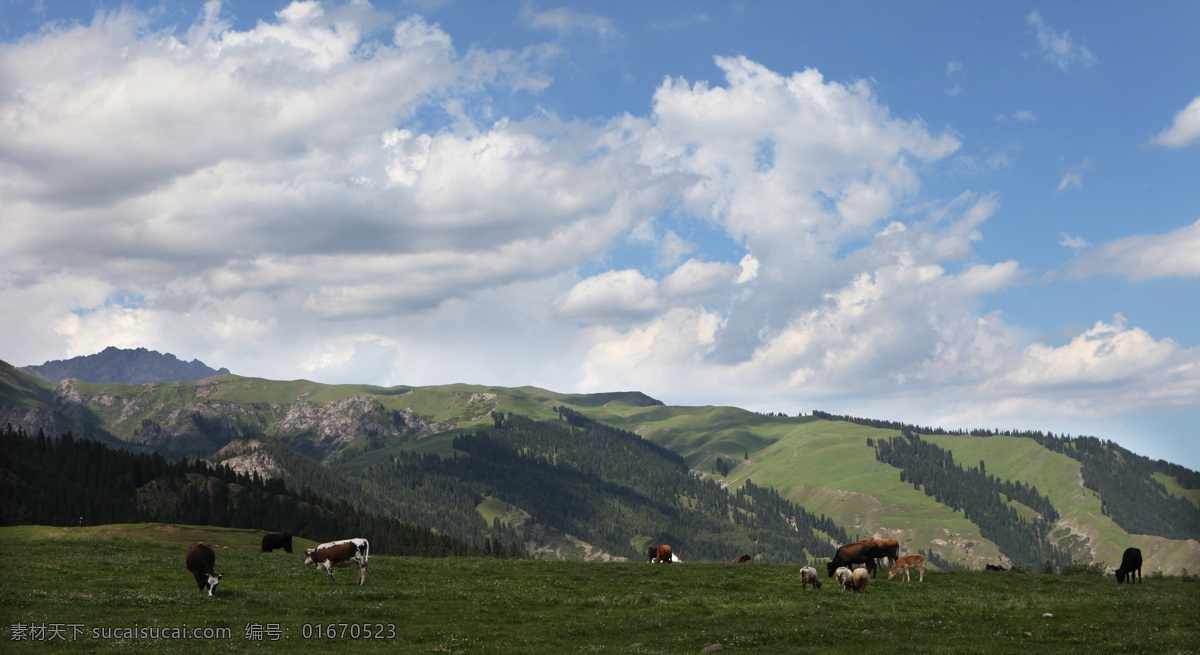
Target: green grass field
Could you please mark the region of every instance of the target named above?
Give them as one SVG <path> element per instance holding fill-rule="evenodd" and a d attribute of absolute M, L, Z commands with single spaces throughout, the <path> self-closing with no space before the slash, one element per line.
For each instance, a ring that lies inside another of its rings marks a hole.
<path fill-rule="evenodd" d="M 0 621 L 0 651 L 7 653 L 302 653 L 342 651 L 404 653 L 694 653 L 719 642 L 727 653 L 855 652 L 860 653 L 1023 653 L 1027 652 L 1200 653 L 1200 585 L 1172 577 L 1148 579 L 1142 585 L 1119 585 L 1110 577 L 928 572 L 925 583 L 875 580 L 862 596 L 838 591 L 828 582 L 821 591 L 800 591 L 797 566 L 697 564 L 671 565 L 453 559 L 432 560 L 373 555 L 365 587 L 356 587 L 357 572 L 339 568 L 334 582 L 302 565 L 301 540 L 293 554 L 256 552 L 261 532 L 150 524 L 84 528 L 0 527 Z M 204 539 L 216 547 L 218 572 L 225 574 L 214 599 L 201 595 L 182 562 L 188 545 Z M 163 638 L 163 631 L 186 626 L 188 638 Z M 132 637 L 105 638 L 114 630 L 134 630 Z M 141 637 L 142 628 L 158 630 L 160 638 Z"/>

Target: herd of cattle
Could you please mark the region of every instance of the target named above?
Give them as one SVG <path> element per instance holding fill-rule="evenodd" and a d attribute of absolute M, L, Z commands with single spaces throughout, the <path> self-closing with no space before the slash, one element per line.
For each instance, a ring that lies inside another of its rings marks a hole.
<path fill-rule="evenodd" d="M 369 556 L 369 541 L 363 538 L 354 538 L 321 544 L 315 548 L 305 550 L 304 565 L 315 565 L 317 570 L 324 569 L 330 582 L 334 580 L 332 568 L 348 566 L 356 563 L 359 567 L 359 585 L 364 585 Z M 204 542 L 197 542 L 191 546 L 185 558 L 187 569 L 194 574 L 199 590 L 212 596 L 223 574 L 218 575 L 214 573 L 215 554 L 211 546 Z M 287 533 L 271 533 L 263 537 L 260 552 L 271 552 L 276 549 L 282 549 L 292 554 L 292 536 Z"/>
<path fill-rule="evenodd" d="M 901 573 L 910 581 L 910 570 L 919 570 L 919 582 L 923 582 L 927 561 L 923 554 L 899 556 L 899 542 L 893 539 L 868 539 L 839 547 L 830 561 L 826 564 L 828 577 L 835 578 L 840 588 L 846 591 L 865 592 L 870 579 L 875 577 L 880 558 L 890 560 L 892 564 L 887 580 Z M 360 537 L 321 544 L 315 548 L 305 550 L 304 565 L 315 565 L 317 570 L 324 569 L 330 582 L 334 580 L 332 568 L 357 564 L 359 568 L 359 585 L 364 585 L 369 555 L 369 541 Z M 197 542 L 191 546 L 185 558 L 186 567 L 194 575 L 199 590 L 212 596 L 223 575 L 214 573 L 215 553 L 209 543 Z M 1115 570 L 1117 582 L 1134 581 L 1134 573 L 1141 583 L 1142 554 L 1138 548 L 1129 548 L 1124 551 L 1120 568 Z M 260 552 L 271 552 L 277 548 L 292 554 L 292 536 L 287 533 L 271 533 L 263 537 Z M 677 551 L 668 544 L 648 547 L 648 562 L 653 563 L 682 563 Z M 811 583 L 818 591 L 822 586 L 817 570 L 809 565 L 800 570 L 802 592 Z M 751 555 L 744 554 L 730 560 L 729 565 L 749 562 Z M 986 570 L 1003 572 L 1004 567 L 988 564 Z M 853 569 L 854 564 L 862 564 L 863 568 Z"/>

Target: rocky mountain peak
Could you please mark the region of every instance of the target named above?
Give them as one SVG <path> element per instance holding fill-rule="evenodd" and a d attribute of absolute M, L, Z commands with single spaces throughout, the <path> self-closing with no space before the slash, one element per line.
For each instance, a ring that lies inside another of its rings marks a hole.
<path fill-rule="evenodd" d="M 49 361 L 41 365 L 22 367 L 23 371 L 47 381 L 57 383 L 69 378 L 74 378 L 90 383 L 138 384 L 183 381 L 196 381 L 211 376 L 231 373 L 227 368 L 213 369 L 197 359 L 187 362 L 181 360 L 172 354 L 166 354 L 144 348 L 122 349 L 110 346 L 101 352 L 93 355 L 75 357 L 70 359 Z"/>

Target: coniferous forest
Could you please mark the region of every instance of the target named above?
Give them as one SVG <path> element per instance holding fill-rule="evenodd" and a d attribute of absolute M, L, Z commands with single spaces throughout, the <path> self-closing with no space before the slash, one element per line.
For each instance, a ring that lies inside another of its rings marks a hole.
<path fill-rule="evenodd" d="M 93 441 L 75 439 L 70 432 L 54 440 L 40 433 L 34 438 L 9 426 L 0 435 L 0 494 L 6 499 L 0 510 L 0 525 L 34 524 L 64 526 L 146 522 L 164 522 L 284 531 L 320 542 L 356 536 L 369 539 L 374 553 L 425 557 L 485 555 L 485 549 L 393 519 L 362 512 L 344 500 L 332 501 L 307 489 L 293 494 L 281 480 L 242 475 L 223 466 L 215 467 L 201 460 L 168 461 L 158 454 L 134 454 Z M 514 544 L 509 548 L 493 550 L 493 555 L 521 557 L 525 552 Z"/>
<path fill-rule="evenodd" d="M 1003 436 L 1031 438 L 1049 450 L 1072 458 L 1080 462 L 1084 486 L 1096 492 L 1102 500 L 1104 513 L 1126 532 L 1160 536 L 1172 539 L 1200 539 L 1200 507 L 1183 498 L 1170 494 L 1163 485 L 1152 477 L 1155 472 L 1175 478 L 1184 489 L 1200 489 L 1200 473 L 1164 460 L 1152 460 L 1128 450 L 1111 441 L 1089 436 L 1072 437 L 1037 431 L 1006 431 L 977 429 L 969 431 L 949 431 L 940 428 L 920 427 L 903 423 L 831 414 L 815 410 L 812 415 L 820 419 L 844 421 L 871 427 L 897 430 L 904 434 L 948 435 L 961 434 L 978 437 Z"/>
<path fill-rule="evenodd" d="M 993 541 L 1015 564 L 1041 564 L 1048 559 L 1059 566 L 1072 562 L 1069 552 L 1056 547 L 1047 539 L 1058 514 L 1048 499 L 1027 484 L 1001 480 L 987 473 L 981 461 L 980 468 L 969 467 L 965 469 L 954 462 L 951 453 L 906 430 L 901 437 L 875 440 L 876 458 L 880 461 L 901 469 L 901 479 L 953 509 L 963 511 L 966 518 L 978 525 L 982 536 Z M 1040 517 L 1029 520 L 1021 516 L 1005 499 L 1019 502 L 1039 513 Z"/>

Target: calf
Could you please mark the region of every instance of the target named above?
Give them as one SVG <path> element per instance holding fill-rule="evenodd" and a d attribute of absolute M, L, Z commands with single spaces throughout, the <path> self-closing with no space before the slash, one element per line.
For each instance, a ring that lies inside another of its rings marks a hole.
<path fill-rule="evenodd" d="M 843 566 L 836 569 L 835 574 L 836 579 L 843 592 L 852 589 L 853 581 L 853 572 L 848 568 Z"/>
<path fill-rule="evenodd" d="M 191 546 L 185 558 L 185 562 L 188 569 L 194 575 L 198 588 L 202 592 L 207 591 L 208 596 L 212 597 L 217 586 L 223 576 L 214 574 L 215 554 L 211 546 L 204 542 L 197 542 Z"/>
<path fill-rule="evenodd" d="M 292 545 L 292 536 L 286 532 L 280 533 L 270 533 L 263 536 L 260 552 L 271 552 L 275 549 L 281 548 L 289 554 L 293 552 Z"/>
<path fill-rule="evenodd" d="M 360 537 L 351 539 L 322 544 L 316 548 L 306 550 L 305 565 L 315 565 L 318 570 L 323 568 L 326 572 L 329 581 L 334 581 L 332 567 L 343 567 L 355 562 L 360 568 L 359 586 L 364 584 L 369 555 L 369 541 Z"/>
<path fill-rule="evenodd" d="M 808 584 L 812 584 L 816 590 L 821 589 L 822 583 L 819 578 L 819 575 L 816 569 L 812 567 L 805 567 L 801 569 L 800 574 L 802 582 L 802 590 L 806 590 Z"/>
<path fill-rule="evenodd" d="M 1137 573 L 1137 581 L 1141 583 L 1141 569 L 1143 562 L 1141 551 L 1137 548 L 1130 547 L 1125 550 L 1122 557 L 1121 567 L 1115 571 L 1117 582 L 1123 584 L 1127 575 L 1131 584 L 1134 582 L 1134 573 Z"/>
<path fill-rule="evenodd" d="M 866 568 L 860 568 L 854 570 L 852 574 L 852 580 L 854 591 L 857 593 L 864 593 L 868 585 L 870 578 L 870 574 Z"/>
<path fill-rule="evenodd" d="M 910 581 L 909 573 L 911 568 L 918 568 L 920 572 L 919 582 L 923 582 L 923 576 L 926 569 L 926 559 L 924 555 L 909 555 L 898 558 L 894 566 L 888 575 L 888 580 L 890 580 L 899 573 L 904 572 L 906 582 Z"/>

